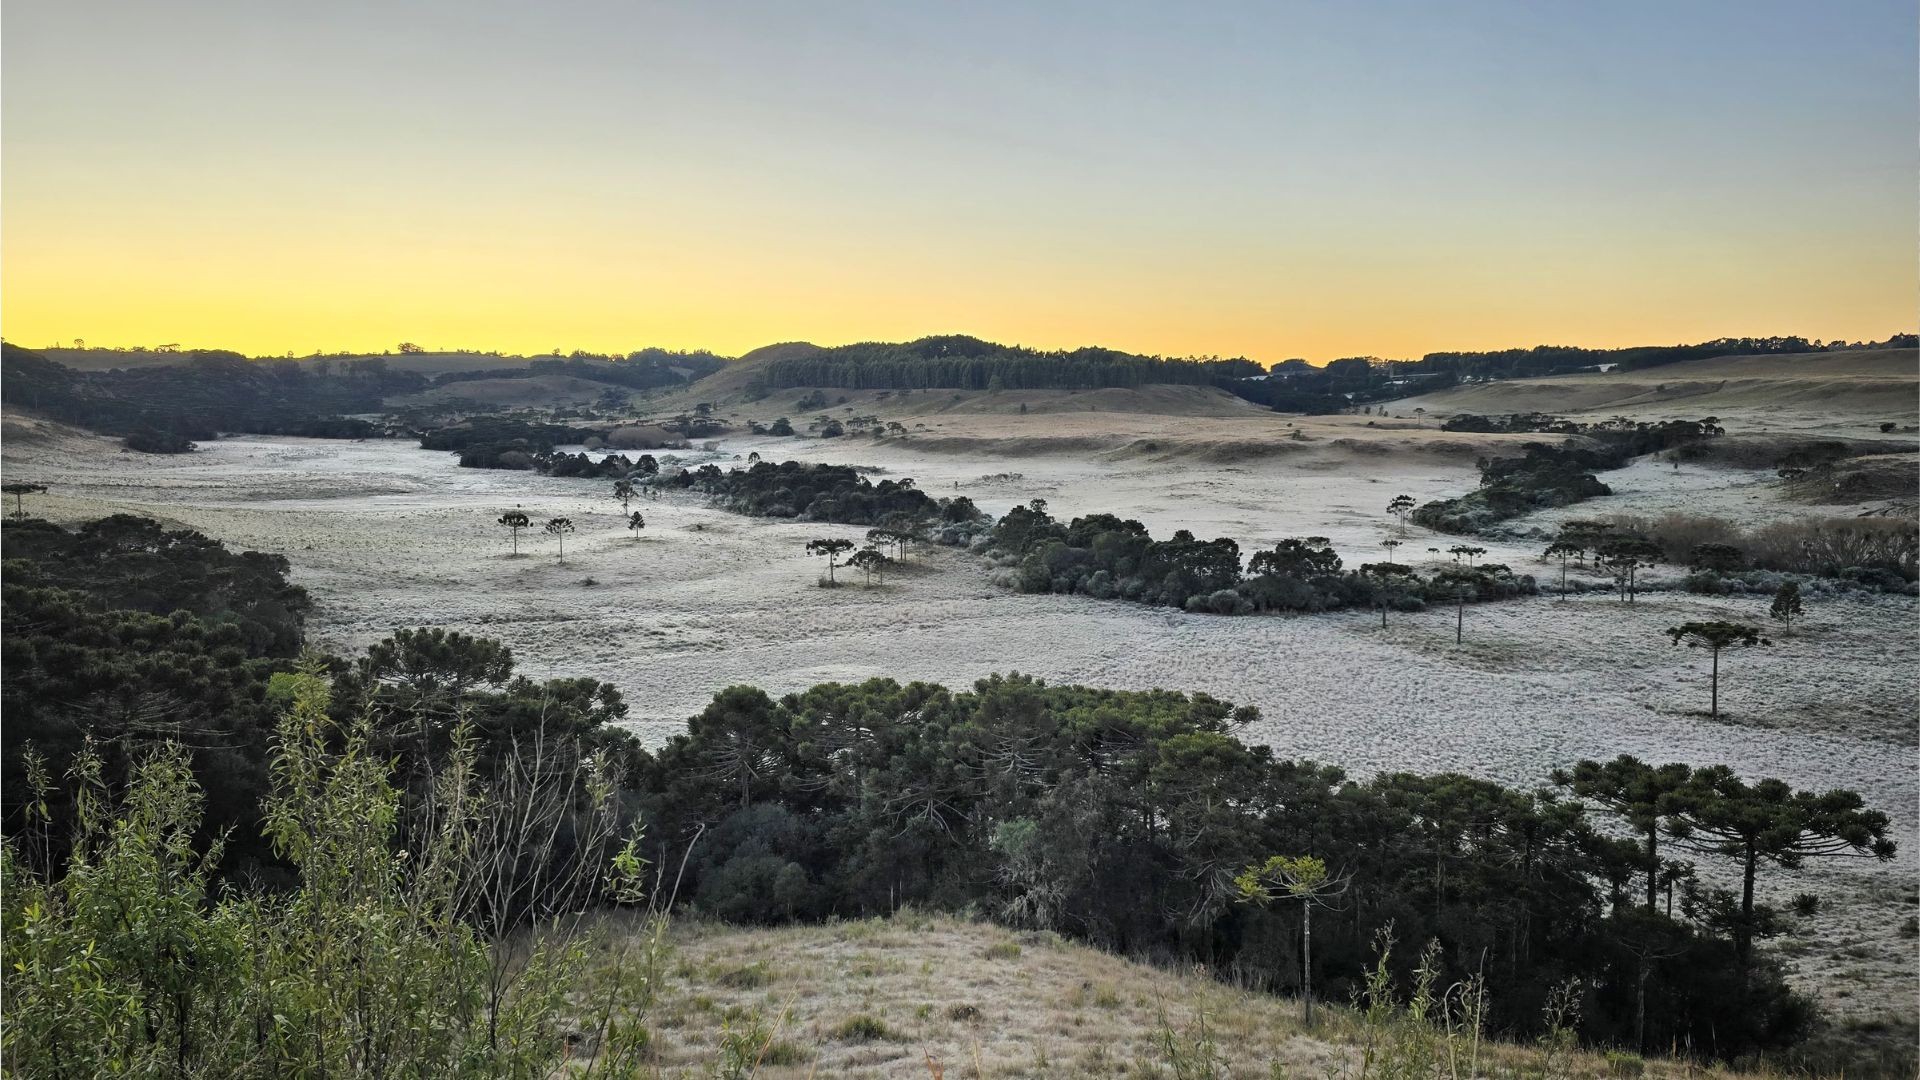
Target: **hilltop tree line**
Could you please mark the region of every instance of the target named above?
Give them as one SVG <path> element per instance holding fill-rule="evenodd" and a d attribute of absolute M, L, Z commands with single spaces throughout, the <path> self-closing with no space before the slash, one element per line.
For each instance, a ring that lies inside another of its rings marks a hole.
<path fill-rule="evenodd" d="M 189 450 L 192 441 L 213 439 L 222 432 L 360 439 L 379 432 L 377 425 L 348 415 L 380 411 L 384 396 L 418 390 L 426 384 L 419 374 L 391 371 L 381 358 L 354 361 L 327 373 L 292 360 L 250 361 L 236 353 L 214 350 L 187 352 L 181 364 L 81 372 L 9 344 L 0 349 L 0 375 L 7 401 L 76 425 L 127 438 L 130 447 L 159 453 Z"/>
<path fill-rule="evenodd" d="M 436 387 L 481 380 L 533 378 L 554 375 L 568 376 L 635 390 L 657 389 L 684 385 L 725 368 L 726 360 L 707 351 L 672 351 L 654 348 L 636 351 L 624 357 L 591 355 L 577 352 L 565 359 L 532 359 L 523 367 L 502 367 L 441 373 L 433 377 L 432 385 Z"/>
<path fill-rule="evenodd" d="M 1614 349 L 1597 349 L 1562 346 L 1544 346 L 1486 351 L 1445 351 L 1426 354 L 1408 370 L 1452 371 L 1461 376 L 1477 378 L 1524 378 L 1583 370 L 1609 363 L 1626 372 L 1688 361 L 1728 356 L 1796 354 L 1876 348 L 1913 348 L 1916 344 L 1916 334 L 1895 334 L 1883 342 L 1848 343 L 1841 341 L 1822 343 L 1795 336 L 1729 337 L 1688 345 L 1626 347 Z"/>
<path fill-rule="evenodd" d="M 1269 379 L 1227 386 L 1232 392 L 1283 411 L 1328 412 L 1440 390 L 1463 382 L 1529 378 L 1598 370 L 1604 366 L 1629 371 L 1726 356 L 1796 354 L 1871 348 L 1913 348 L 1916 335 L 1897 333 L 1884 342 L 1820 343 L 1797 337 L 1726 338 L 1695 344 L 1600 349 L 1560 346 L 1542 346 L 1478 352 L 1448 351 L 1429 352 L 1417 360 L 1389 360 L 1368 356 L 1339 358 L 1317 368 L 1297 358 L 1273 365 Z"/>
<path fill-rule="evenodd" d="M 1073 389 L 1140 386 L 1159 383 L 1206 385 L 1263 373 L 1260 364 L 1244 359 L 1168 359 L 1094 347 L 1057 351 L 1043 351 L 957 335 L 922 338 L 908 343 L 862 343 L 824 349 L 807 356 L 777 358 L 765 364 L 757 375 L 764 388 L 825 387 L 852 389 L 912 389 L 945 388 L 966 390 Z"/>
<path fill-rule="evenodd" d="M 1219 384 L 1234 394 L 1284 412 L 1326 414 L 1444 389 L 1466 381 L 1491 381 L 1594 371 L 1608 364 L 1623 372 L 1721 356 L 1794 354 L 1857 349 L 1915 347 L 1915 334 L 1896 334 L 1884 342 L 1814 342 L 1798 337 L 1727 338 L 1689 345 L 1649 346 L 1609 349 L 1547 346 L 1478 352 L 1444 351 L 1428 353 L 1416 360 L 1390 360 L 1367 356 L 1339 358 L 1317 367 L 1299 358 L 1274 363 L 1266 379 L 1237 379 Z"/>
<path fill-rule="evenodd" d="M 1753 943 L 1787 924 L 1757 897 L 1767 874 L 1825 856 L 1891 857 L 1887 820 L 1849 792 L 1804 792 L 1710 768 L 1584 763 L 1553 779 L 1562 791 L 1518 789 L 1455 774 L 1390 774 L 1358 782 L 1332 766 L 1283 760 L 1237 737 L 1259 714 L 1201 694 L 1107 691 L 997 675 L 964 690 L 889 681 L 825 685 L 777 699 L 753 687 L 728 688 L 655 754 L 613 726 L 626 711 L 616 689 L 589 679 L 525 680 L 501 643 L 440 629 L 401 630 L 358 657 L 294 660 L 304 596 L 284 581 L 284 563 L 119 517 L 71 532 L 33 521 L 7 525 L 5 738 L 8 858 L 54 870 L 85 807 L 47 783 L 77 765 L 114 790 L 168 743 L 208 803 L 178 841 L 216 854 L 212 872 L 237 894 L 315 884 L 269 793 L 287 772 L 287 714 L 319 753 L 393 764 L 393 850 L 429 854 L 448 767 L 492 785 L 592 763 L 610 785 L 546 801 L 569 844 L 491 830 L 498 880 L 570 882 L 457 906 L 459 923 L 493 935 L 520 919 L 614 898 L 576 867 L 618 857 L 621 831 L 589 824 L 598 814 L 647 823 L 646 847 L 625 856 L 676 869 L 679 902 L 732 922 L 766 923 L 890 912 L 903 904 L 984 911 L 1012 925 L 1050 929 L 1124 952 L 1175 955 L 1284 991 L 1311 984 L 1336 1001 L 1358 987 L 1374 935 L 1390 923 L 1401 941 L 1435 941 L 1443 981 L 1481 972 L 1492 986 L 1492 1031 L 1532 1034 L 1547 994 L 1577 979 L 1582 1033 L 1590 1042 L 1728 1056 L 1792 1043 L 1814 1019 Z M 1301 965 L 1302 905 L 1255 903 L 1240 882 L 1276 858 L 1317 860 L 1347 885 L 1314 914 L 1312 963 Z M 100 977 L 130 987 L 214 978 L 222 963 L 209 951 L 192 970 L 159 940 L 112 939 Z M 1738 892 L 1706 886 L 1676 854 L 1721 861 L 1742 884 Z M 124 595 L 175 614 L 116 607 Z M 1286 557 L 1326 561 L 1308 545 Z"/>

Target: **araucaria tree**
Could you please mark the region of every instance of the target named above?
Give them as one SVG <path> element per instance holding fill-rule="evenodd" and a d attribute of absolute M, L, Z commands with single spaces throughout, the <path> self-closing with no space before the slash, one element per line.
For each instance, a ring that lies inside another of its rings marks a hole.
<path fill-rule="evenodd" d="M 1559 560 L 1561 569 L 1561 598 L 1564 599 L 1567 591 L 1567 565 L 1570 559 L 1584 556 L 1585 547 L 1575 541 L 1562 538 L 1550 544 L 1543 553 L 1543 558 Z"/>
<path fill-rule="evenodd" d="M 1389 562 L 1382 564 L 1365 564 L 1358 569 L 1372 591 L 1374 602 L 1380 610 L 1382 628 L 1387 627 L 1387 613 L 1390 606 L 1405 606 L 1419 585 L 1419 578 L 1411 567 Z"/>
<path fill-rule="evenodd" d="M 1685 797 L 1693 770 L 1681 762 L 1654 767 L 1626 754 L 1606 763 L 1583 759 L 1571 771 L 1555 770 L 1551 778 L 1555 784 L 1617 816 L 1644 841 L 1643 868 L 1646 874 L 1645 905 L 1649 912 L 1655 911 L 1663 866 L 1658 839 L 1664 822 L 1671 822 L 1686 809 Z"/>
<path fill-rule="evenodd" d="M 1247 867 L 1234 880 L 1241 899 L 1264 906 L 1278 900 L 1299 900 L 1302 908 L 1302 991 L 1305 1025 L 1313 1024 L 1311 911 L 1316 906 L 1331 906 L 1331 902 L 1348 890 L 1351 875 L 1330 875 L 1323 860 L 1312 856 L 1295 857 L 1275 855 L 1260 864 Z"/>
<path fill-rule="evenodd" d="M 25 519 L 25 514 L 22 498 L 25 494 L 38 493 L 43 493 L 48 490 L 45 485 L 23 482 L 8 482 L 0 485 L 0 492 L 14 496 L 14 511 L 13 516 L 17 519 Z"/>
<path fill-rule="evenodd" d="M 1460 544 L 1449 548 L 1448 552 L 1454 556 L 1456 562 L 1465 561 L 1468 566 L 1472 566 L 1476 558 L 1486 554 L 1486 548 L 1472 545 Z"/>
<path fill-rule="evenodd" d="M 1801 592 L 1798 582 L 1788 581 L 1780 585 L 1773 598 L 1769 613 L 1770 618 L 1782 622 L 1790 634 L 1792 620 L 1803 612 Z"/>
<path fill-rule="evenodd" d="M 873 578 L 877 575 L 884 579 L 885 568 L 893 564 L 893 560 L 880 551 L 877 547 L 868 546 L 853 554 L 849 559 L 847 565 L 859 569 L 865 577 L 868 584 L 872 583 Z"/>
<path fill-rule="evenodd" d="M 1720 652 L 1726 648 L 1763 646 L 1772 644 L 1754 627 L 1716 620 L 1704 622 L 1689 622 L 1677 627 L 1669 628 L 1666 632 L 1676 646 L 1684 642 L 1690 648 L 1706 648 L 1712 653 L 1712 663 L 1710 716 L 1717 716 L 1717 684 Z"/>
<path fill-rule="evenodd" d="M 1406 532 L 1406 523 L 1409 515 L 1415 507 L 1415 501 L 1412 496 L 1405 494 L 1399 494 L 1392 498 L 1387 506 L 1387 512 L 1399 521 L 1402 532 Z"/>
<path fill-rule="evenodd" d="M 530 526 L 530 519 L 528 515 L 519 511 L 507 511 L 498 520 L 499 524 L 507 527 L 511 530 L 512 542 L 512 554 L 517 556 L 517 537 L 520 530 Z"/>
<path fill-rule="evenodd" d="M 638 511 L 632 511 L 627 520 L 627 527 L 637 541 L 640 537 L 641 531 L 646 526 L 642 513 Z"/>
<path fill-rule="evenodd" d="M 1387 560 L 1390 565 L 1393 561 L 1393 555 L 1396 548 L 1402 545 L 1402 541 L 1395 539 L 1388 539 L 1382 542 L 1382 546 L 1387 550 Z"/>
<path fill-rule="evenodd" d="M 624 512 L 630 510 L 630 503 L 636 497 L 637 493 L 631 480 L 623 478 L 616 481 L 613 488 L 613 498 L 619 501 Z"/>
<path fill-rule="evenodd" d="M 867 532 L 868 546 L 877 547 L 892 546 L 896 552 L 894 559 L 899 562 L 906 562 L 908 544 L 919 538 L 912 524 L 904 521 L 891 526 L 872 529 Z"/>
<path fill-rule="evenodd" d="M 1603 560 L 1615 577 L 1616 585 L 1623 602 L 1631 603 L 1637 594 L 1637 571 L 1642 568 L 1653 566 L 1664 556 L 1659 546 L 1645 540 L 1627 538 L 1610 540 L 1598 550 L 1597 557 Z"/>
<path fill-rule="evenodd" d="M 548 535 L 555 537 L 559 544 L 558 555 L 559 561 L 564 562 L 564 537 L 574 531 L 574 525 L 568 517 L 556 517 L 549 520 L 545 525 L 543 531 Z"/>
<path fill-rule="evenodd" d="M 1754 886 L 1758 866 L 1764 861 L 1788 870 L 1800 867 L 1808 858 L 1869 857 L 1887 862 L 1896 854 L 1896 844 L 1886 836 L 1891 823 L 1885 813 L 1866 809 L 1859 793 L 1839 788 L 1822 793 L 1794 790 L 1784 781 L 1769 778 L 1748 786 L 1723 765 L 1696 770 L 1685 794 L 1685 810 L 1674 822 L 1677 841 L 1689 850 L 1736 859 L 1742 868 L 1742 889 L 1738 916 L 1732 920 L 1736 954 L 1743 969 L 1749 964 L 1752 941 L 1766 920 L 1756 918 Z"/>
<path fill-rule="evenodd" d="M 807 554 L 823 555 L 829 559 L 829 585 L 835 584 L 834 570 L 840 557 L 855 547 L 853 541 L 840 538 L 818 538 L 808 542 L 806 548 Z"/>

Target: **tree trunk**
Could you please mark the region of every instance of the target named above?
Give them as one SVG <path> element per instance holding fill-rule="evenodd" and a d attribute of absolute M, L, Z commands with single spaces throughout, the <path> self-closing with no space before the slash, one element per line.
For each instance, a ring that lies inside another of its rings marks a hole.
<path fill-rule="evenodd" d="M 1310 1029 L 1313 1024 L 1313 1001 L 1311 979 L 1311 920 L 1312 900 L 1309 896 L 1303 903 L 1303 963 L 1302 986 L 1304 1005 L 1304 1023 Z"/>
<path fill-rule="evenodd" d="M 1457 594 L 1456 645 L 1463 643 L 1464 607 L 1464 592 Z"/>
<path fill-rule="evenodd" d="M 1650 964 L 1648 956 L 1644 953 L 1638 956 L 1639 966 L 1637 975 L 1635 1029 L 1635 1043 L 1636 1051 L 1643 1054 L 1646 1052 L 1645 1033 L 1646 995 Z"/>
<path fill-rule="evenodd" d="M 1712 649 L 1710 716 L 1717 717 L 1717 681 L 1719 648 Z"/>
<path fill-rule="evenodd" d="M 1743 972 L 1748 968 L 1751 950 L 1755 876 L 1757 867 L 1757 854 L 1754 840 L 1749 838 L 1746 844 L 1741 921 L 1736 931 L 1735 940 L 1736 955 L 1739 966 Z"/>
<path fill-rule="evenodd" d="M 1658 855 L 1658 829 L 1657 818 L 1654 824 L 1649 825 L 1647 832 L 1647 857 L 1648 861 L 1646 891 L 1646 906 L 1649 913 L 1655 913 L 1657 909 L 1657 881 L 1661 864 Z"/>

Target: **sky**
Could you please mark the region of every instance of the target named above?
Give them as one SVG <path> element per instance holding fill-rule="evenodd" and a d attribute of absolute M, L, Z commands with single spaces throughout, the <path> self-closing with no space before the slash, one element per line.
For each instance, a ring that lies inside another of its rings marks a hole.
<path fill-rule="evenodd" d="M 1778 334 L 1857 341 L 1915 329 L 1920 45 L 1911 1 L 1333 0 L 1326 2 L 653 2 L 9 0 L 0 19 L 0 334 L 20 345 L 227 347 L 256 355 L 421 346 L 526 352 L 705 347 L 731 356 L 776 341 L 850 342 L 957 332 L 1044 348 L 1097 344 L 1148 353 L 1312 359 L 1551 344 L 1614 346 Z"/>

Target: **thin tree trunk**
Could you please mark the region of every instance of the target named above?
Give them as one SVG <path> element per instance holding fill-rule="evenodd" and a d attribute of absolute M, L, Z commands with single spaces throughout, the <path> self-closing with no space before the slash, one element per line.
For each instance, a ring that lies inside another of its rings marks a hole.
<path fill-rule="evenodd" d="M 1645 1035 L 1646 991 L 1649 972 L 1649 959 L 1644 953 L 1638 957 L 1639 965 L 1637 976 L 1636 1014 L 1635 1021 L 1635 1044 L 1637 1052 L 1644 1054 L 1646 1050 Z"/>
<path fill-rule="evenodd" d="M 1739 966 L 1743 972 L 1747 969 L 1751 950 L 1755 879 L 1757 866 L 1757 854 L 1754 841 L 1750 837 L 1746 844 L 1741 921 L 1735 937 L 1736 954 Z"/>
<path fill-rule="evenodd" d="M 1313 998 L 1311 980 L 1311 965 L 1312 943 L 1311 922 L 1312 899 L 1308 897 L 1303 903 L 1303 964 L 1302 983 L 1304 1006 L 1304 1023 L 1310 1029 L 1313 1024 Z"/>
<path fill-rule="evenodd" d="M 1711 696 L 1710 711 L 1710 716 L 1717 717 L 1717 681 L 1719 648 L 1712 650 Z"/>
<path fill-rule="evenodd" d="M 1657 894 L 1657 880 L 1660 868 L 1660 861 L 1658 856 L 1657 825 L 1657 821 L 1648 827 L 1647 836 L 1647 856 L 1648 860 L 1646 894 L 1646 906 L 1650 914 L 1656 912 Z"/>

